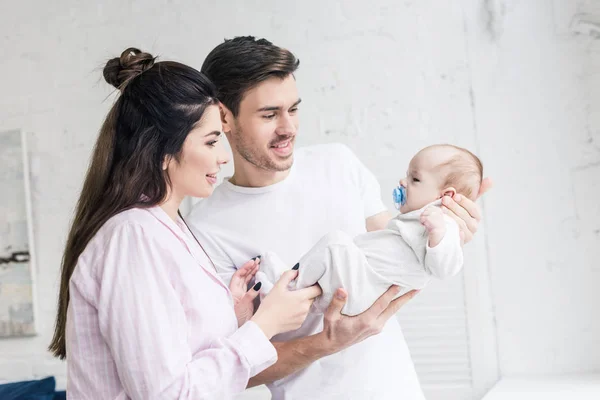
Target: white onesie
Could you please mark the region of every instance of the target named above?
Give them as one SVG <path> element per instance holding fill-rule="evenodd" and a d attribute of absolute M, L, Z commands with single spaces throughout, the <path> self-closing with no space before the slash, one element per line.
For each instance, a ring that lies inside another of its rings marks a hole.
<path fill-rule="evenodd" d="M 463 264 L 463 256 L 457 224 L 450 218 L 444 215 L 447 230 L 445 235 L 438 245 L 432 248 L 428 246 L 428 233 L 419 220 L 421 213 L 429 206 L 439 207 L 442 202 L 438 200 L 421 209 L 397 216 L 390 221 L 385 229 L 361 234 L 353 238 L 341 231 L 335 231 L 326 235 L 308 252 L 299 261 L 299 275 L 290 285 L 290 289 L 300 289 L 319 283 L 324 293 L 313 302 L 312 312 L 323 313 L 330 303 L 336 290 L 341 287 L 349 293 L 348 300 L 341 313 L 348 315 L 357 315 L 369 308 L 392 284 L 399 285 L 402 289 L 398 296 L 411 290 L 423 288 L 432 276 L 443 279 L 453 276 L 459 272 Z M 275 253 L 267 252 L 262 255 L 260 269 L 256 276 L 256 281 L 262 282 L 261 294 L 262 298 L 268 293 L 284 271 L 289 270 L 290 266 L 282 262 Z"/>

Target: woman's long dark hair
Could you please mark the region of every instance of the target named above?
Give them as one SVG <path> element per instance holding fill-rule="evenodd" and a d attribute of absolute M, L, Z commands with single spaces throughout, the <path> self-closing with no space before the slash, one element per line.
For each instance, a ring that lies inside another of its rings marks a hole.
<path fill-rule="evenodd" d="M 120 90 L 121 94 L 109 112 L 101 128 L 78 202 L 62 259 L 61 282 L 54 336 L 48 350 L 63 360 L 66 356 L 65 332 L 69 295 L 69 282 L 79 257 L 93 237 L 107 220 L 119 213 L 133 207 L 152 207 L 165 201 L 170 180 L 163 168 L 163 162 L 170 157 L 178 161 L 184 141 L 189 133 L 200 120 L 208 106 L 217 104 L 216 91 L 212 83 L 200 72 L 188 66 L 175 62 L 156 62 L 153 56 L 134 48 L 128 48 L 118 57 L 108 61 L 103 72 L 106 81 Z"/>

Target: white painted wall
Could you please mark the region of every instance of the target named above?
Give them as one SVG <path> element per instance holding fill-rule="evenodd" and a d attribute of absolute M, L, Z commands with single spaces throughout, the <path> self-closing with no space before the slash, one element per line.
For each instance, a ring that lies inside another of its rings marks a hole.
<path fill-rule="evenodd" d="M 497 184 L 496 190 L 485 199 L 488 256 L 497 325 L 500 372 L 504 375 L 571 373 L 600 370 L 600 320 L 596 317 L 600 296 L 597 285 L 600 280 L 600 131 L 599 107 L 600 93 L 600 41 L 586 35 L 575 36 L 571 25 L 575 14 L 583 13 L 600 23 L 600 10 L 598 1 L 548 1 L 511 2 L 489 1 L 497 10 L 484 32 L 471 31 L 468 35 L 478 141 L 483 159 Z"/>
<path fill-rule="evenodd" d="M 497 187 L 484 199 L 485 224 L 476 241 L 466 249 L 473 268 L 482 268 L 492 281 L 481 281 L 472 293 L 492 291 L 500 374 L 507 375 L 600 371 L 600 321 L 594 314 L 600 301 L 600 208 L 600 42 L 585 34 L 574 35 L 571 20 L 576 13 L 599 14 L 591 0 L 463 0 L 459 2 L 423 1 L 348 1 L 256 2 L 225 0 L 208 4 L 189 1 L 100 1 L 95 3 L 60 0 L 52 2 L 26 0 L 0 3 L 0 47 L 3 57 L 0 67 L 0 130 L 23 129 L 28 132 L 31 162 L 37 282 L 39 337 L 0 341 L 0 380 L 14 380 L 53 374 L 64 387 L 64 364 L 52 359 L 45 350 L 51 338 L 61 252 L 73 208 L 95 137 L 112 100 L 110 88 L 100 74 L 105 61 L 130 45 L 199 67 L 208 51 L 224 38 L 245 34 L 263 36 L 294 51 L 301 61 L 298 80 L 303 101 L 300 145 L 341 140 L 351 146 L 378 177 L 385 193 L 400 178 L 412 153 L 428 143 L 446 141 L 473 148 L 482 158 L 487 174 L 493 177 Z M 493 359 L 497 349 L 486 345 Z"/>

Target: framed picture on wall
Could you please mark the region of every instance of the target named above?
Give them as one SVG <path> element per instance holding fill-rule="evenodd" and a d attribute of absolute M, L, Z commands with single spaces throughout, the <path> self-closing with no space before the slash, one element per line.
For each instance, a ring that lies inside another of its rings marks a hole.
<path fill-rule="evenodd" d="M 0 337 L 14 337 L 35 335 L 36 331 L 34 315 L 34 258 L 32 254 L 33 242 L 28 162 L 25 136 L 23 132 L 17 130 L 0 132 Z"/>

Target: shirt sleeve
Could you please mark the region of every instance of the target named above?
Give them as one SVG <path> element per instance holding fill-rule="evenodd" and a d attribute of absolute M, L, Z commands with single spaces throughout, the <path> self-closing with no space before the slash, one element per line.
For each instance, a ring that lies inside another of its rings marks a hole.
<path fill-rule="evenodd" d="M 192 354 L 187 335 L 202 335 L 203 331 L 189 332 L 184 306 L 171 281 L 170 268 L 177 268 L 176 260 L 168 249 L 140 226 L 135 224 L 126 224 L 117 229 L 106 245 L 106 259 L 101 277 L 98 311 L 101 333 L 109 348 L 114 359 L 120 380 L 128 396 L 133 399 L 225 399 L 245 389 L 249 378 L 273 364 L 277 358 L 275 349 L 257 325 L 250 321 L 228 336 L 217 338 L 209 348 Z M 212 306 L 207 304 L 207 310 Z"/>
<path fill-rule="evenodd" d="M 447 279 L 457 274 L 461 269 L 463 265 L 463 253 L 461 245 L 458 225 L 451 218 L 444 216 L 446 223 L 446 233 L 438 245 L 433 248 L 429 246 L 429 241 L 427 240 L 425 259 L 425 267 L 430 274 L 440 279 Z"/>
<path fill-rule="evenodd" d="M 388 210 L 382 201 L 380 184 L 375 176 L 358 158 L 352 151 L 351 149 L 344 145 L 340 145 L 352 166 L 355 174 L 356 181 L 358 185 L 364 208 L 364 217 L 365 219 Z"/>

